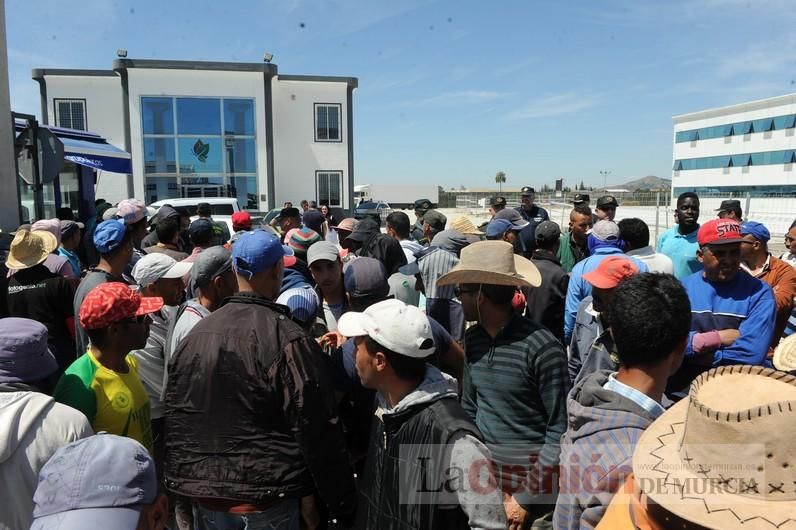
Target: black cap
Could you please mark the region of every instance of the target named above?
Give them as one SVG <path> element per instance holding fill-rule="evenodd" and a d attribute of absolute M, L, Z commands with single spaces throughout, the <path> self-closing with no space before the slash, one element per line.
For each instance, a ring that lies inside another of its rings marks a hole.
<path fill-rule="evenodd" d="M 525 186 L 521 188 L 521 195 L 528 195 L 535 194 L 535 191 L 533 187 L 527 186 Z"/>
<path fill-rule="evenodd" d="M 577 193 L 574 196 L 573 200 L 573 204 L 575 205 L 582 204 L 589 202 L 590 202 L 590 198 L 589 194 L 585 194 Z"/>
<path fill-rule="evenodd" d="M 441 213 L 435 210 L 430 210 L 425 213 L 423 219 L 424 223 L 428 224 L 432 228 L 438 231 L 444 230 L 447 222 L 447 218 Z"/>
<path fill-rule="evenodd" d="M 615 207 L 613 208 L 619 207 L 615 197 L 611 195 L 606 195 L 598 198 L 596 206 L 599 209 L 605 207 Z"/>
<path fill-rule="evenodd" d="M 305 226 L 319 233 L 321 233 L 323 223 L 326 220 L 323 214 L 318 210 L 311 209 L 303 214 L 302 221 Z"/>
<path fill-rule="evenodd" d="M 430 200 L 426 199 L 419 199 L 414 202 L 414 210 L 423 210 L 421 211 L 427 210 L 432 208 L 432 204 Z"/>
<path fill-rule="evenodd" d="M 721 202 L 719 209 L 715 210 L 718 212 L 727 211 L 741 211 L 741 204 L 739 200 L 725 200 Z"/>
<path fill-rule="evenodd" d="M 297 218 L 301 217 L 300 213 L 298 208 L 292 207 L 287 208 L 283 208 L 280 212 L 276 219 L 291 218 Z"/>
<path fill-rule="evenodd" d="M 557 223 L 548 220 L 542 222 L 536 226 L 534 236 L 536 241 L 542 243 L 551 243 L 559 239 L 561 231 Z"/>
<path fill-rule="evenodd" d="M 506 205 L 506 200 L 505 198 L 501 196 L 496 196 L 498 197 L 490 197 L 489 202 L 490 206 L 498 206 L 505 207 Z"/>
<path fill-rule="evenodd" d="M 196 238 L 197 239 L 202 240 L 213 236 L 214 230 L 214 225 L 210 220 L 203 218 L 199 218 L 191 223 L 188 230 L 192 239 Z"/>

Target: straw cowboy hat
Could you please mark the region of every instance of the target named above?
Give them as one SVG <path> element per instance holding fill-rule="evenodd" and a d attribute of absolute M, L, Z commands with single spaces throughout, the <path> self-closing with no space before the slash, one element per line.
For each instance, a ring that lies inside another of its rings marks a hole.
<path fill-rule="evenodd" d="M 472 222 L 468 217 L 462 215 L 453 220 L 451 224 L 451 228 L 458 231 L 460 233 L 466 235 L 475 235 L 480 236 L 484 235 L 484 232 L 478 230 Z"/>
<path fill-rule="evenodd" d="M 795 489 L 796 451 L 792 428 L 796 421 L 796 376 L 758 366 L 723 366 L 703 373 L 691 384 L 689 397 L 677 403 L 648 427 L 639 440 L 633 458 L 633 471 L 638 485 L 653 502 L 678 517 L 701 526 L 718 529 L 796 529 L 796 493 Z"/>
<path fill-rule="evenodd" d="M 26 269 L 42 263 L 47 257 L 51 253 L 59 246 L 56 238 L 52 233 L 42 230 L 33 231 L 25 230 L 17 231 L 11 244 L 9 253 L 6 262 L 7 268 L 18 270 Z"/>
<path fill-rule="evenodd" d="M 533 263 L 525 258 L 514 254 L 512 245 L 503 241 L 483 241 L 468 245 L 461 250 L 460 261 L 452 270 L 438 279 L 437 285 L 462 284 L 476 284 L 499 285 L 526 287 L 538 287 L 541 283 L 541 276 L 539 271 Z"/>
<path fill-rule="evenodd" d="M 773 364 L 778 370 L 787 371 L 796 371 L 796 334 L 793 334 L 782 340 L 781 340 L 774 353 L 773 360 Z"/>

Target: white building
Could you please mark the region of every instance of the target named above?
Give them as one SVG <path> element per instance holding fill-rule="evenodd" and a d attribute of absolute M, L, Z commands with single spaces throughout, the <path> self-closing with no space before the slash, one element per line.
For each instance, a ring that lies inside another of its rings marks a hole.
<path fill-rule="evenodd" d="M 43 123 L 96 132 L 132 155 L 132 174 L 125 180 L 111 174 L 99 174 L 96 195 L 112 202 L 131 196 L 150 202 L 174 197 L 237 196 L 242 209 L 265 210 L 280 206 L 286 201 L 315 200 L 348 210 L 353 204 L 353 155 L 352 96 L 358 82 L 356 78 L 291 75 L 280 75 L 275 64 L 118 59 L 111 70 L 33 69 L 33 77 L 40 85 Z"/>
<path fill-rule="evenodd" d="M 674 197 L 685 191 L 694 191 L 700 194 L 720 194 L 729 197 L 796 197 L 796 171 L 793 166 L 796 159 L 796 93 L 736 105 L 686 114 L 674 117 L 673 160 L 672 188 Z"/>

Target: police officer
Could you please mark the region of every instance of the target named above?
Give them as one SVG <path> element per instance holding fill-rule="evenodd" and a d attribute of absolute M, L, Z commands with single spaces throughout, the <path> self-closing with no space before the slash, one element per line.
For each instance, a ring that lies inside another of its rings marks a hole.
<path fill-rule="evenodd" d="M 411 239 L 419 242 L 423 240 L 425 237 L 423 229 L 423 217 L 428 210 L 432 208 L 432 204 L 430 200 L 426 199 L 419 199 L 414 202 L 414 210 L 417 219 L 411 230 Z"/>
<path fill-rule="evenodd" d="M 521 188 L 521 206 L 516 208 L 519 213 L 529 224 L 520 234 L 520 242 L 523 255 L 529 258 L 535 247 L 535 230 L 537 225 L 542 222 L 549 220 L 549 215 L 546 210 L 534 204 L 535 192 L 534 188 L 529 186 L 525 186 Z"/>

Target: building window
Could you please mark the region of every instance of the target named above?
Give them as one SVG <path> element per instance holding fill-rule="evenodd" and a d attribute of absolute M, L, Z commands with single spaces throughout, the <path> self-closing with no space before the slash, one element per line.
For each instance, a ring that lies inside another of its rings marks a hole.
<path fill-rule="evenodd" d="M 144 152 L 144 163 L 149 201 L 175 197 L 236 197 L 242 209 L 258 209 L 255 116 L 254 99 L 195 97 L 141 97 L 141 106 Z"/>
<path fill-rule="evenodd" d="M 319 103 L 315 103 L 315 141 L 320 142 L 342 142 L 341 125 L 341 104 Z"/>
<path fill-rule="evenodd" d="M 69 128 L 79 130 L 87 130 L 86 122 L 85 99 L 54 99 L 54 104 L 56 116 L 56 125 L 59 127 Z"/>
<path fill-rule="evenodd" d="M 733 155 L 721 155 L 717 156 L 675 160 L 673 167 L 673 171 L 712 169 L 730 167 L 740 167 L 764 165 L 768 165 L 789 164 L 796 156 L 796 151 L 792 150 L 782 150 L 780 151 L 772 151 L 752 153 L 745 153 Z"/>
<path fill-rule="evenodd" d="M 329 207 L 342 207 L 342 171 L 316 171 L 316 199 L 319 204 L 327 203 Z"/>

